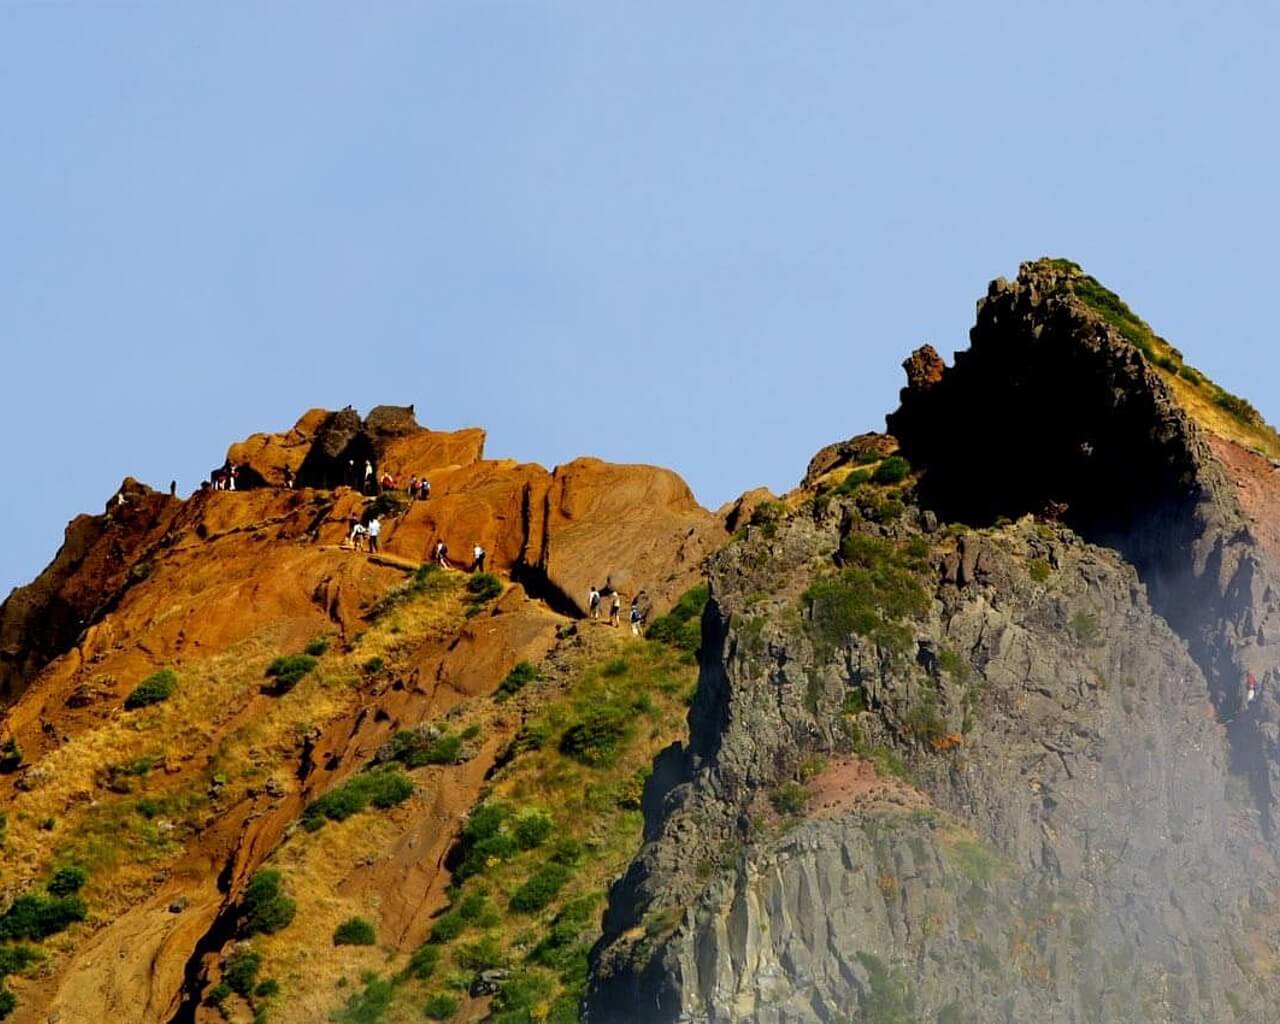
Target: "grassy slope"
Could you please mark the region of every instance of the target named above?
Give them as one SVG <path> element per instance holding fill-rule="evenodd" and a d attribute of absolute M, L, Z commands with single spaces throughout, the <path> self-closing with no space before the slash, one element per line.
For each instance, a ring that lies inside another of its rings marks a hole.
<path fill-rule="evenodd" d="M 1185 362 L 1181 352 L 1153 331 L 1149 325 L 1134 313 L 1122 299 L 1068 259 L 1043 260 L 1045 265 L 1066 276 L 1067 286 L 1073 295 L 1138 349 L 1170 385 L 1180 405 L 1203 427 L 1244 447 L 1272 458 L 1280 458 L 1280 436 L 1247 401 L 1225 390 Z"/>

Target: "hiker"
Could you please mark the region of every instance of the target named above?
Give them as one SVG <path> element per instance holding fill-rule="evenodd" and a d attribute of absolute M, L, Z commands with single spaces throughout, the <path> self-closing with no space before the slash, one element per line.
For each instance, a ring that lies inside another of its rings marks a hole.
<path fill-rule="evenodd" d="M 632 602 L 629 615 L 632 635 L 637 637 L 641 635 L 641 631 L 642 615 L 638 603 L 638 595 Z"/>
<path fill-rule="evenodd" d="M 615 590 L 612 596 L 609 621 L 610 626 L 615 627 L 619 625 L 620 616 L 622 601 L 620 593 Z"/>
<path fill-rule="evenodd" d="M 370 460 L 366 460 L 365 464 L 363 485 L 362 489 L 365 494 L 370 494 L 372 486 L 374 482 L 374 469 Z"/>
<path fill-rule="evenodd" d="M 358 522 L 353 526 L 351 536 L 353 550 L 358 551 L 364 550 L 364 539 L 367 533 L 367 529 L 364 525 Z"/>
<path fill-rule="evenodd" d="M 395 480 L 390 472 L 384 470 L 379 482 L 379 494 L 394 489 L 395 484 Z"/>
<path fill-rule="evenodd" d="M 442 569 L 449 569 L 451 567 L 448 561 L 448 550 L 447 545 L 443 539 L 438 540 L 434 550 L 434 560 Z"/>
<path fill-rule="evenodd" d="M 1246 708 L 1254 701 L 1257 696 L 1258 690 L 1258 683 L 1255 675 L 1251 671 L 1247 674 L 1246 687 L 1247 685 Z"/>
<path fill-rule="evenodd" d="M 417 499 L 418 487 L 418 479 L 415 473 L 411 478 L 407 491 L 409 500 L 413 501 Z"/>
<path fill-rule="evenodd" d="M 426 500 L 430 495 L 430 483 L 425 477 L 419 481 L 419 500 Z"/>
<path fill-rule="evenodd" d="M 236 490 L 236 482 L 239 472 L 239 467 L 231 464 L 228 472 L 229 490 L 234 491 Z"/>
<path fill-rule="evenodd" d="M 589 610 L 590 618 L 597 621 L 599 617 L 599 609 L 601 601 L 601 594 L 593 583 L 590 588 L 589 593 Z"/>
<path fill-rule="evenodd" d="M 487 553 L 483 547 L 478 542 L 474 548 L 473 553 L 474 559 L 473 572 L 485 572 L 485 561 Z"/>
<path fill-rule="evenodd" d="M 284 485 L 286 489 L 293 489 L 295 481 L 294 474 L 290 467 L 286 466 L 283 471 Z"/>
<path fill-rule="evenodd" d="M 169 488 L 169 492 L 171 497 L 176 497 L 176 489 L 177 487 L 176 480 L 171 480 Z"/>
<path fill-rule="evenodd" d="M 379 550 L 378 543 L 381 528 L 380 519 L 375 515 L 369 522 L 367 526 L 368 540 L 368 547 L 370 552 L 374 553 Z"/>
<path fill-rule="evenodd" d="M 354 487 L 356 483 L 356 471 L 353 459 L 349 459 L 345 471 L 345 484 L 349 487 Z"/>

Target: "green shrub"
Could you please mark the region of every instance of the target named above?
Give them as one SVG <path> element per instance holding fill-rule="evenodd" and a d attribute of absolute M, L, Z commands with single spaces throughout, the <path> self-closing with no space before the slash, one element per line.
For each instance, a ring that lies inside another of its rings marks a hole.
<path fill-rule="evenodd" d="M 210 988 L 206 995 L 204 1000 L 207 1005 L 215 1007 L 222 1011 L 225 1000 L 231 996 L 233 991 L 227 982 L 219 982 Z M 227 1015 L 223 1012 L 224 1017 Z"/>
<path fill-rule="evenodd" d="M 55 871 L 46 886 L 47 891 L 54 896 L 69 896 L 80 891 L 88 880 L 88 872 L 81 867 L 72 865 L 60 868 Z"/>
<path fill-rule="evenodd" d="M 366 919 L 357 916 L 349 918 L 341 923 L 335 930 L 332 940 L 335 946 L 345 945 L 366 946 L 373 946 L 376 942 L 376 933 L 373 924 Z"/>
<path fill-rule="evenodd" d="M 279 994 L 280 990 L 280 983 L 274 979 L 269 978 L 260 981 L 254 989 L 254 995 L 260 999 L 269 999 Z"/>
<path fill-rule="evenodd" d="M 587 958 L 590 948 L 583 938 L 591 933 L 591 926 L 598 898 L 593 895 L 569 902 L 554 918 L 545 936 L 528 955 L 528 962 L 557 970 L 566 984 L 586 980 Z"/>
<path fill-rule="evenodd" d="M 505 700 L 519 692 L 525 685 L 538 679 L 539 675 L 538 669 L 531 663 L 527 661 L 521 661 L 515 665 L 499 685 L 495 693 L 495 699 L 500 702 Z"/>
<path fill-rule="evenodd" d="M 1042 558 L 1037 558 L 1031 560 L 1028 566 L 1028 572 L 1033 581 L 1043 584 L 1048 581 L 1051 575 L 1051 567 L 1048 561 Z"/>
<path fill-rule="evenodd" d="M 362 668 L 365 673 L 369 675 L 376 675 L 382 671 L 385 664 L 383 658 L 375 656 L 363 663 Z"/>
<path fill-rule="evenodd" d="M 541 866 L 512 894 L 509 905 L 513 911 L 523 913 L 535 913 L 545 908 L 558 894 L 571 877 L 572 871 L 564 865 L 552 862 Z"/>
<path fill-rule="evenodd" d="M 0 983 L 0 1020 L 5 1020 L 10 1016 L 17 1005 L 17 999 L 9 989 Z"/>
<path fill-rule="evenodd" d="M 943 738 L 947 733 L 947 723 L 941 715 L 936 700 L 930 697 L 914 702 L 903 717 L 903 724 L 907 734 L 923 744 L 930 744 Z"/>
<path fill-rule="evenodd" d="M 336 1024 L 379 1024 L 383 1021 L 385 1012 L 390 1008 L 395 996 L 395 985 L 392 980 L 382 979 L 370 973 L 364 976 L 365 985 L 364 989 L 351 995 L 342 1009 L 329 1018 Z"/>
<path fill-rule="evenodd" d="M 503 584 L 497 576 L 488 572 L 472 574 L 467 583 L 468 602 L 475 608 L 500 596 L 503 591 Z"/>
<path fill-rule="evenodd" d="M 456 910 L 460 918 L 469 924 L 475 924 L 487 916 L 490 909 L 488 894 L 483 890 L 477 890 L 467 894 L 458 904 Z"/>
<path fill-rule="evenodd" d="M 402 774 L 397 766 L 389 766 L 357 774 L 310 804 L 303 813 L 303 825 L 309 831 L 315 831 L 322 827 L 325 820 L 342 821 L 370 806 L 380 809 L 388 809 L 401 803 L 412 795 L 415 787 L 411 779 Z"/>
<path fill-rule="evenodd" d="M 681 596 L 674 607 L 665 615 L 656 619 L 647 631 L 646 637 L 689 652 L 697 652 L 701 641 L 701 619 L 709 599 L 709 586 L 703 583 L 691 589 Z"/>
<path fill-rule="evenodd" d="M 1192 384 L 1198 386 L 1204 382 L 1204 376 L 1198 372 L 1199 371 L 1184 363 L 1179 365 L 1178 371 L 1178 375 Z"/>
<path fill-rule="evenodd" d="M 425 1003 L 423 1012 L 428 1019 L 439 1021 L 449 1020 L 457 1014 L 459 1007 L 459 1000 L 450 993 L 435 993 L 428 997 Z"/>
<path fill-rule="evenodd" d="M 1085 646 L 1091 646 L 1095 644 L 1101 635 L 1101 624 L 1097 615 L 1091 611 L 1079 610 L 1072 615 L 1069 625 L 1070 630 L 1078 641 Z"/>
<path fill-rule="evenodd" d="M 328 640 L 321 638 L 317 638 L 306 645 L 304 649 L 304 654 L 309 657 L 318 658 L 327 653 L 329 646 Z"/>
<path fill-rule="evenodd" d="M 852 495 L 861 485 L 871 482 L 873 475 L 873 471 L 869 469 L 859 469 L 851 472 L 846 475 L 834 492 L 838 495 Z"/>
<path fill-rule="evenodd" d="M 878 484 L 887 485 L 892 485 L 902 482 L 910 473 L 910 465 L 904 458 L 895 455 L 887 458 L 878 465 L 872 476 L 872 481 Z"/>
<path fill-rule="evenodd" d="M 125 710 L 132 710 L 156 704 L 166 700 L 172 695 L 177 683 L 177 676 L 170 669 L 162 669 L 146 677 L 126 698 L 124 704 Z"/>
<path fill-rule="evenodd" d="M 1249 426 L 1257 426 L 1261 424 L 1262 418 L 1255 407 L 1245 399 L 1218 388 L 1218 390 L 1214 397 L 1214 403 L 1234 418 Z"/>
<path fill-rule="evenodd" d="M 72 924 L 84 920 L 87 915 L 87 907 L 83 899 L 76 894 L 61 896 L 32 895 L 18 896 L 0 918 L 0 941 L 13 940 L 39 940 L 63 931 Z"/>
<path fill-rule="evenodd" d="M 509 820 L 514 813 L 508 805 L 497 801 L 489 801 L 474 810 L 462 832 L 462 858 L 454 875 L 460 880 L 482 873 L 487 867 L 490 860 L 507 860 L 517 852 L 519 847 L 509 828 Z"/>
<path fill-rule="evenodd" d="M 9 738 L 0 745 L 0 774 L 9 774 L 18 770 L 23 765 L 24 755 L 15 738 Z"/>
<path fill-rule="evenodd" d="M 589 708 L 581 720 L 568 728 L 562 735 L 558 748 L 561 753 L 589 767 L 602 768 L 612 766 L 632 732 L 635 717 L 630 707 L 614 702 L 605 702 Z"/>
<path fill-rule="evenodd" d="M 11 975 L 21 974 L 42 960 L 44 956 L 40 950 L 34 947 L 19 945 L 0 946 L 0 981 Z"/>
<path fill-rule="evenodd" d="M 369 610 L 368 617 L 372 620 L 378 619 L 394 608 L 412 599 L 419 597 L 433 597 L 452 591 L 457 584 L 456 576 L 445 572 L 432 562 L 419 567 L 409 582 L 389 592 L 376 602 Z"/>
<path fill-rule="evenodd" d="M 305 654 L 276 657 L 265 670 L 265 676 L 274 680 L 273 691 L 281 695 L 290 692 L 304 676 L 315 668 L 317 662 L 315 657 Z"/>
<path fill-rule="evenodd" d="M 464 740 L 463 736 L 446 732 L 425 734 L 413 731 L 400 731 L 391 738 L 389 758 L 412 768 L 428 765 L 456 764 L 460 761 Z"/>
<path fill-rule="evenodd" d="M 450 942 L 461 934 L 466 929 L 466 923 L 460 914 L 455 911 L 450 911 L 437 918 L 432 927 L 428 941 L 433 944 L 442 944 Z"/>
<path fill-rule="evenodd" d="M 867 638 L 883 649 L 899 655 L 909 652 L 912 632 L 902 624 L 902 620 L 918 617 L 928 610 L 929 598 L 918 576 L 921 564 L 909 553 L 880 538 L 855 532 L 846 539 L 840 552 L 845 565 L 837 574 L 825 576 L 815 581 L 803 594 L 810 610 L 806 626 L 820 656 L 825 658 L 843 647 L 854 634 Z"/>
<path fill-rule="evenodd" d="M 531 808 L 522 811 L 514 818 L 513 833 L 518 846 L 525 851 L 542 845 L 551 834 L 554 826 L 551 816 L 543 811 Z"/>
<path fill-rule="evenodd" d="M 440 953 L 438 946 L 430 944 L 423 944 L 411 956 L 407 970 L 408 974 L 418 980 L 427 981 L 434 973 L 439 963 Z"/>
<path fill-rule="evenodd" d="M 243 916 L 242 930 L 244 935 L 273 934 L 288 926 L 296 916 L 296 903 L 282 892 L 282 874 L 276 869 L 261 869 L 251 877 L 242 900 Z"/>
<path fill-rule="evenodd" d="M 803 786 L 794 782 L 789 782 L 770 793 L 770 802 L 776 812 L 782 816 L 791 817 L 802 815 L 807 809 L 810 797 L 808 790 Z"/>
<path fill-rule="evenodd" d="M 247 949 L 236 949 L 224 962 L 222 977 L 231 990 L 244 997 L 248 997 L 253 990 L 262 965 L 262 956 L 257 952 Z"/>
<path fill-rule="evenodd" d="M 462 944 L 455 952 L 455 960 L 459 966 L 467 970 L 478 971 L 493 969 L 502 966 L 505 962 L 502 947 L 495 937 L 487 935 L 468 943 Z"/>
<path fill-rule="evenodd" d="M 514 974 L 503 983 L 493 1002 L 494 1012 L 491 1017 L 492 1024 L 530 1024 L 537 1018 L 549 1024 L 560 1024 L 559 1019 L 548 1014 L 546 1008 L 550 1005 L 554 992 L 553 981 L 544 975 L 530 971 L 521 971 Z"/>
<path fill-rule="evenodd" d="M 948 675 L 954 682 L 961 683 L 967 682 L 973 672 L 969 664 L 960 654 L 950 649 L 944 649 L 939 653 L 938 662 L 940 669 Z"/>

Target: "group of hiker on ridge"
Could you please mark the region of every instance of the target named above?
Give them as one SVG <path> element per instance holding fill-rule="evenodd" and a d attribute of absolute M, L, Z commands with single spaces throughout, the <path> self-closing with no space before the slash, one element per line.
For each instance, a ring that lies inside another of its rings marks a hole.
<path fill-rule="evenodd" d="M 396 489 L 397 481 L 388 469 L 377 475 L 372 460 L 365 459 L 362 473 L 357 467 L 355 459 L 348 459 L 343 474 L 345 484 L 367 497 L 378 497 Z M 348 528 L 343 546 L 355 551 L 375 553 L 380 552 L 381 517 L 375 514 L 367 520 L 353 512 L 347 519 Z M 590 620 L 599 621 L 605 596 L 610 598 L 608 624 L 614 627 L 620 626 L 623 598 L 621 592 L 606 584 L 603 591 L 592 583 L 588 596 L 588 612 Z M 241 468 L 228 458 L 223 466 L 213 471 L 200 489 L 235 491 Z M 647 615 L 647 595 L 642 589 L 632 598 L 628 618 L 633 636 L 641 636 Z M 431 495 L 431 485 L 428 478 L 414 473 L 405 489 L 411 502 L 427 500 Z M 431 550 L 431 562 L 443 569 L 451 570 L 456 567 L 450 558 L 448 545 L 442 537 L 437 539 Z M 481 543 L 473 545 L 470 572 L 485 572 L 488 553 Z M 285 466 L 282 471 L 283 488 L 292 490 L 298 487 L 297 475 L 291 467 Z M 171 493 L 176 493 L 176 482 L 171 487 Z"/>
<path fill-rule="evenodd" d="M 642 600 L 646 595 L 642 589 L 633 597 L 630 608 L 629 619 L 632 635 L 641 636 L 645 615 Z M 620 623 L 622 596 L 616 589 L 606 588 L 611 596 L 608 625 L 616 628 Z M 589 616 L 591 620 L 599 621 L 603 596 L 601 590 L 592 584 L 589 590 L 588 601 Z"/>

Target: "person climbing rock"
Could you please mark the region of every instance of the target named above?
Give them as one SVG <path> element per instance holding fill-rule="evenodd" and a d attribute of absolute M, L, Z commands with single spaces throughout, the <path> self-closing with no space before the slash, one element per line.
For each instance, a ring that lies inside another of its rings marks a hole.
<path fill-rule="evenodd" d="M 381 528 L 380 519 L 376 516 L 369 521 L 366 529 L 368 534 L 369 550 L 372 553 L 379 551 L 378 540 Z"/>
<path fill-rule="evenodd" d="M 590 588 L 589 593 L 589 614 L 591 619 L 598 620 L 601 600 L 601 594 L 593 583 Z"/>
<path fill-rule="evenodd" d="M 1253 672 L 1248 672 L 1246 682 L 1246 707 L 1252 704 L 1258 694 L 1258 682 Z"/>
<path fill-rule="evenodd" d="M 362 524 L 357 522 L 352 529 L 351 538 L 353 550 L 360 551 L 364 551 L 364 540 L 367 533 L 366 527 Z"/>
<path fill-rule="evenodd" d="M 419 483 L 419 500 L 426 500 L 430 495 L 430 482 L 424 477 Z"/>
<path fill-rule="evenodd" d="M 293 471 L 287 466 L 283 470 L 284 485 L 286 489 L 293 489 L 294 487 L 295 479 Z"/>
<path fill-rule="evenodd" d="M 419 486 L 416 474 L 411 477 L 407 490 L 408 497 L 410 501 L 416 500 Z"/>
<path fill-rule="evenodd" d="M 449 569 L 450 565 L 448 561 L 448 550 L 447 545 L 443 539 L 437 541 L 434 550 L 434 560 L 436 564 L 445 569 Z"/>
<path fill-rule="evenodd" d="M 619 591 L 614 591 L 611 602 L 609 622 L 610 626 L 616 627 L 619 626 L 622 601 Z"/>
<path fill-rule="evenodd" d="M 638 602 L 639 596 L 632 600 L 629 616 L 632 635 L 637 637 L 641 635 L 641 626 L 643 618 Z"/>
<path fill-rule="evenodd" d="M 473 572 L 485 572 L 485 561 L 487 554 L 483 546 L 477 543 L 474 548 L 473 553 Z"/>

